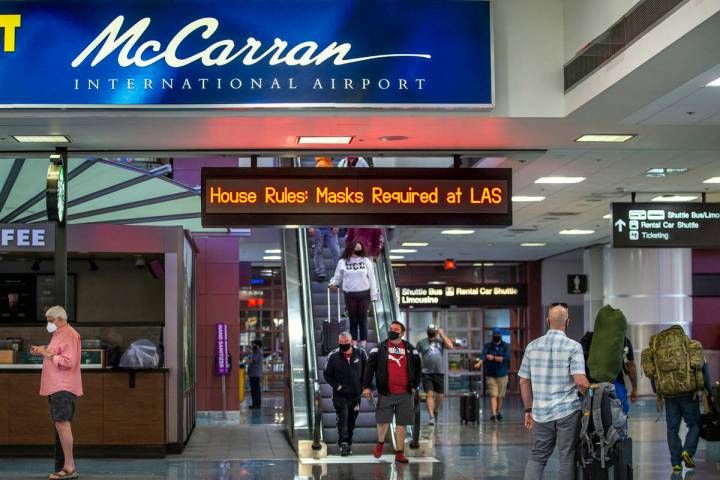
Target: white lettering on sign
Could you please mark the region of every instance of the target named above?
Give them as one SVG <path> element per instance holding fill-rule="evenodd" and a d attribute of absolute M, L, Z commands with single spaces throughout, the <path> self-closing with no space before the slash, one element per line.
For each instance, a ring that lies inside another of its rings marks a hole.
<path fill-rule="evenodd" d="M 267 61 L 269 65 L 309 66 L 322 64 L 332 59 L 334 65 L 343 65 L 388 58 L 407 57 L 430 59 L 430 54 L 387 54 L 353 58 L 346 58 L 350 53 L 352 44 L 332 42 L 318 53 L 319 46 L 316 42 L 308 41 L 302 42 L 288 49 L 289 43 L 279 38 L 275 38 L 272 45 L 263 48 L 262 42 L 252 37 L 247 38 L 244 45 L 238 48 L 234 40 L 226 39 L 215 42 L 202 51 L 185 57 L 178 56 L 178 52 L 186 38 L 198 30 L 202 39 L 209 40 L 218 29 L 219 23 L 217 19 L 210 17 L 198 19 L 183 27 L 170 41 L 164 49 L 162 43 L 156 40 L 148 40 L 136 47 L 151 23 L 151 18 L 147 17 L 140 20 L 121 34 L 124 19 L 122 15 L 115 18 L 71 63 L 74 68 L 80 66 L 93 52 L 97 51 L 90 66 L 95 67 L 119 48 L 118 64 L 123 67 L 146 67 L 163 60 L 170 67 L 180 68 L 199 61 L 206 66 L 221 66 L 229 64 L 241 57 L 243 65 L 253 65 L 262 61 Z"/>
<path fill-rule="evenodd" d="M 3 228 L 0 232 L 0 246 L 5 247 L 46 247 L 46 242 L 45 238 L 46 233 L 45 230 L 39 229 L 22 229 Z"/>

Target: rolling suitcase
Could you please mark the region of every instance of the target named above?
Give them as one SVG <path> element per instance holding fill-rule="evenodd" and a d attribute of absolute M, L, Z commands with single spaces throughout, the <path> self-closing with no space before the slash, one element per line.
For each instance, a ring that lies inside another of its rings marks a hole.
<path fill-rule="evenodd" d="M 605 469 L 602 468 L 600 462 L 596 461 L 588 465 L 579 465 L 576 480 L 633 480 L 632 453 L 632 439 L 628 437 L 618 442 L 611 452 L 609 461 L 606 465 Z"/>
<path fill-rule="evenodd" d="M 479 421 L 480 398 L 479 393 L 474 392 L 464 394 L 460 398 L 460 408 L 461 424 L 478 423 Z"/>
<path fill-rule="evenodd" d="M 337 318 L 333 320 L 331 313 L 330 290 L 328 287 L 327 294 L 327 300 L 328 316 L 327 320 L 323 321 L 322 328 L 322 354 L 327 355 L 337 347 L 339 334 L 349 329 L 348 320 L 341 316 L 340 295 L 339 288 L 337 291 Z"/>

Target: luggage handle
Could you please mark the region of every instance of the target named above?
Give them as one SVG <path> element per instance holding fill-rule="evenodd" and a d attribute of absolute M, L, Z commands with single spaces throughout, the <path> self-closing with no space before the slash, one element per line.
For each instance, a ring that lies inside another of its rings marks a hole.
<path fill-rule="evenodd" d="M 332 318 L 331 311 L 330 286 L 327 289 L 327 310 L 328 312 L 327 321 L 331 323 Z M 339 323 L 341 318 L 340 295 L 340 291 L 339 287 L 336 287 L 337 297 L 337 315 L 338 321 Z"/>

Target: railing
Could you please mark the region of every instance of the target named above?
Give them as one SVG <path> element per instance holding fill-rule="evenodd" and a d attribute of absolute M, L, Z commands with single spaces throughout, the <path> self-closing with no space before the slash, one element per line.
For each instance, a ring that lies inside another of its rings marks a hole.
<path fill-rule="evenodd" d="M 322 450 L 322 400 L 319 380 L 318 382 L 316 379 L 313 383 L 315 416 L 313 426 L 313 437 L 312 450 Z"/>

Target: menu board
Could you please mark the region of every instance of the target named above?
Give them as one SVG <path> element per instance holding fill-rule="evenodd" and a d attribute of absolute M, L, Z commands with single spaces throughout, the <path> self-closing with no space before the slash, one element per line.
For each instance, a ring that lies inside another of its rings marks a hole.
<path fill-rule="evenodd" d="M 35 315 L 35 306 L 34 302 L 35 294 L 35 276 L 31 274 L 4 274 L 0 276 L 0 322 L 27 322 L 34 321 Z"/>
<path fill-rule="evenodd" d="M 54 275 L 36 275 L 36 319 L 39 321 L 46 321 L 45 314 L 48 308 L 62 303 L 57 300 L 55 292 L 55 279 Z M 76 320 L 75 311 L 75 288 L 76 276 L 70 273 L 67 278 L 68 304 L 64 306 L 68 315 L 68 320 L 72 322 Z"/>

